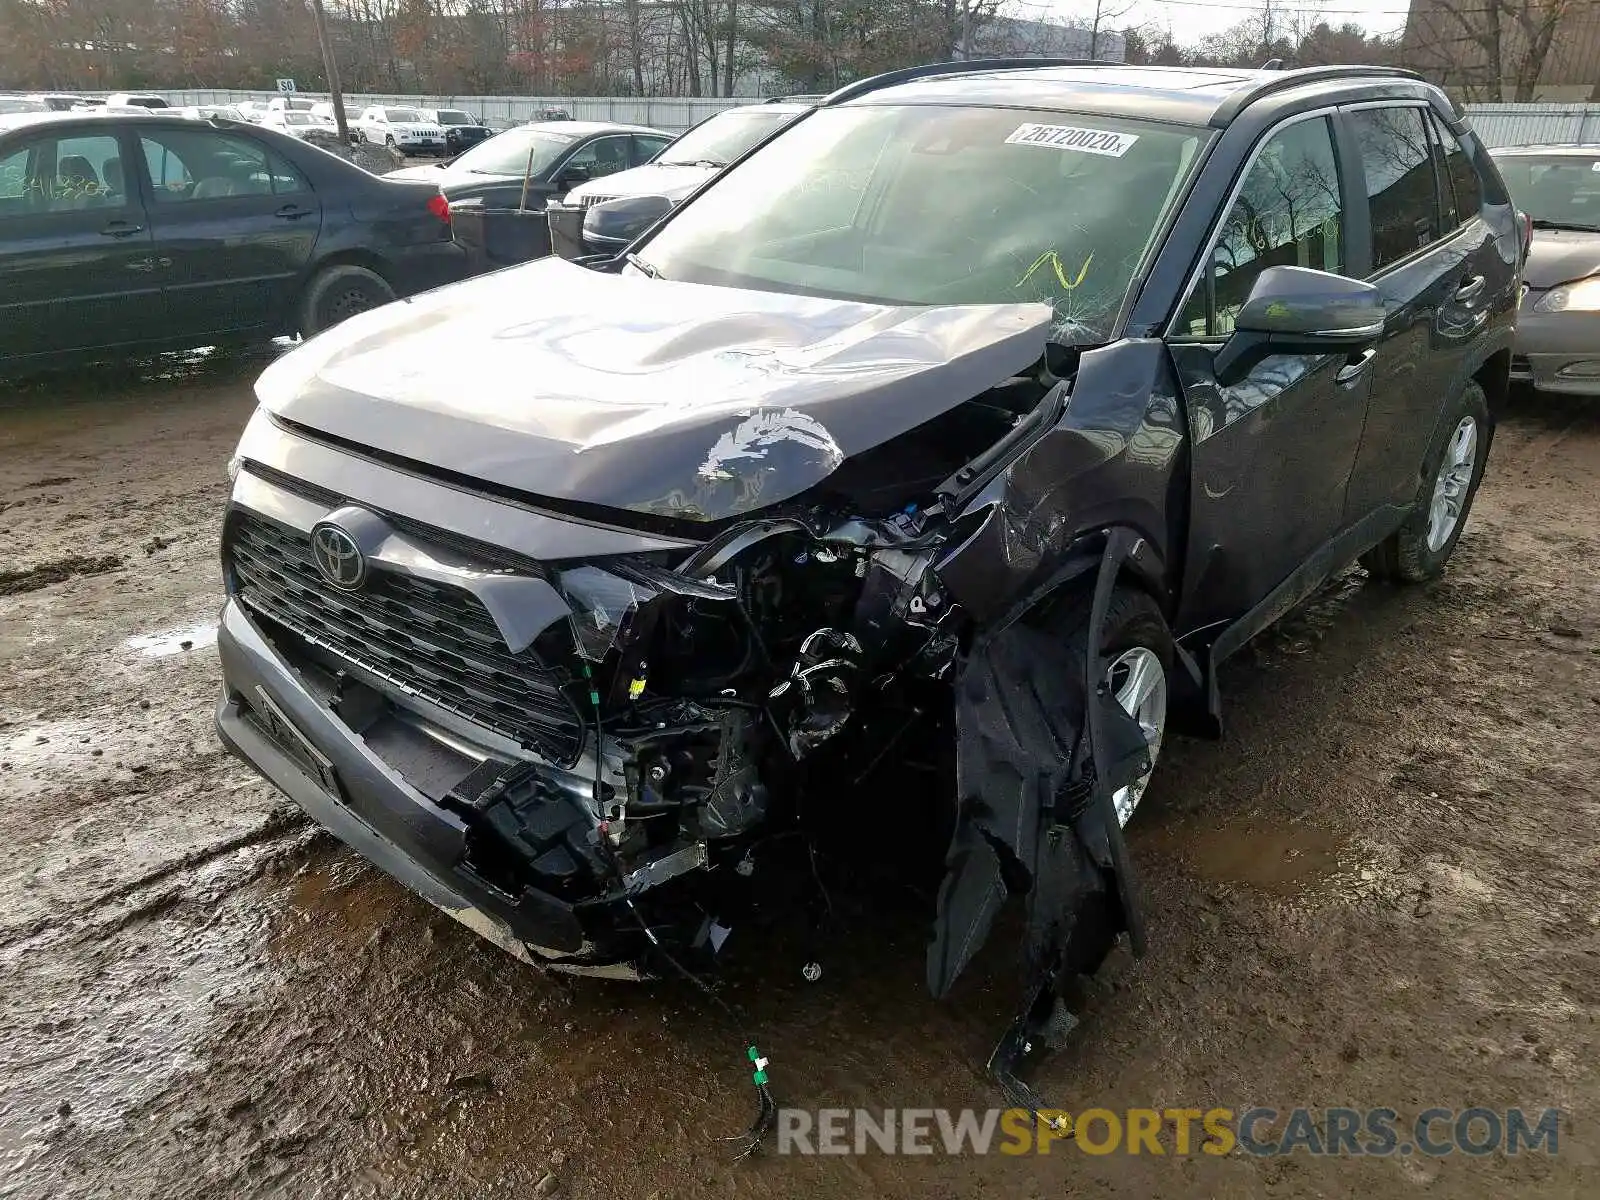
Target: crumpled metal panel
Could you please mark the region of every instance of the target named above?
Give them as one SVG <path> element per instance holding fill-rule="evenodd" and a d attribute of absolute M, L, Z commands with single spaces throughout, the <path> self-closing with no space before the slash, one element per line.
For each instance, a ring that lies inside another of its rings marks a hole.
<path fill-rule="evenodd" d="M 535 495 L 704 522 L 746 514 L 796 495 L 826 478 L 846 458 L 902 434 L 1030 366 L 1043 352 L 1053 317 L 1045 305 L 889 306 L 600 273 L 549 258 L 376 309 L 321 335 L 269 366 L 256 387 L 263 406 L 280 417 L 375 449 Z"/>

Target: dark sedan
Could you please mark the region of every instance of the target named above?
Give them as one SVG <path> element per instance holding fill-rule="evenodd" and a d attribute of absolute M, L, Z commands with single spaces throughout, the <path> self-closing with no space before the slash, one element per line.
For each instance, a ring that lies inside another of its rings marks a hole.
<path fill-rule="evenodd" d="M 495 132 L 480 119 L 461 109 L 423 109 L 422 114 L 444 130 L 446 154 L 453 156 L 460 154 L 493 136 Z"/>
<path fill-rule="evenodd" d="M 1524 273 L 1525 292 L 1518 324 L 1513 377 L 1543 390 L 1600 397 L 1600 146 L 1581 147 L 1530 147 L 1495 151 L 1496 160 L 1518 207 L 1532 219 L 1532 238 Z"/>
<path fill-rule="evenodd" d="M 486 208 L 525 208 L 541 212 L 549 198 L 561 195 L 581 183 L 647 162 L 671 141 L 671 135 L 651 128 L 571 120 L 525 125 L 510 129 L 446 162 L 404 168 L 385 177 L 423 181 L 436 185 L 453 204 L 465 200 L 479 200 Z"/>
<path fill-rule="evenodd" d="M 462 277 L 466 259 L 451 237 L 447 205 L 434 185 L 378 178 L 332 154 L 255 125 L 169 116 L 44 113 L 0 117 L 0 367 L 43 366 L 89 353 L 142 351 L 298 333 L 309 336 L 365 309 Z"/>
<path fill-rule="evenodd" d="M 563 200 L 551 203 L 547 211 L 554 251 L 570 258 L 599 253 L 617 253 L 660 216 L 660 208 L 641 204 L 607 212 L 586 228 L 585 210 L 600 202 L 658 196 L 674 206 L 746 152 L 811 108 L 814 97 L 741 106 L 718 113 L 686 132 L 649 163 L 612 177 L 575 187 Z"/>

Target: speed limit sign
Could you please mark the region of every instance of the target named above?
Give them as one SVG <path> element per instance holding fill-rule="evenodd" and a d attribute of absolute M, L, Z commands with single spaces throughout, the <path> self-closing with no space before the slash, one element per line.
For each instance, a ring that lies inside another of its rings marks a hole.
<path fill-rule="evenodd" d="M 280 93 L 291 94 L 296 92 L 296 84 L 294 78 L 280 78 L 276 80 L 277 89 Z"/>

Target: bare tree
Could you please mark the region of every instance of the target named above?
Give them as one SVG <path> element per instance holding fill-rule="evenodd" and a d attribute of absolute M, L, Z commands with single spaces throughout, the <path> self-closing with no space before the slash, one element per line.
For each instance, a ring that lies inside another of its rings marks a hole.
<path fill-rule="evenodd" d="M 1580 12 L 1591 12 L 1594 0 L 1418 0 L 1409 18 L 1404 44 L 1406 62 L 1425 71 L 1470 100 L 1530 102 L 1534 99 L 1558 34 Z"/>
<path fill-rule="evenodd" d="M 1094 0 L 1094 9 L 1088 23 L 1090 35 L 1089 54 L 1090 59 L 1100 59 L 1103 35 L 1114 32 L 1116 27 L 1114 23 L 1127 16 L 1137 6 L 1132 0 Z"/>

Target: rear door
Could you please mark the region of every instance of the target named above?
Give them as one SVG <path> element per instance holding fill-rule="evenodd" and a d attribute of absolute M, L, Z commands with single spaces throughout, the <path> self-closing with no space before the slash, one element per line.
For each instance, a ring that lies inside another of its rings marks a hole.
<path fill-rule="evenodd" d="M 1367 423 L 1347 504 L 1347 518 L 1353 522 L 1384 506 L 1407 506 L 1415 499 L 1437 421 L 1447 396 L 1462 383 L 1477 336 L 1489 319 L 1493 298 L 1504 290 L 1506 272 L 1515 270 L 1496 250 L 1496 233 L 1481 211 L 1482 199 L 1474 172 L 1455 136 L 1435 123 L 1431 108 L 1418 101 L 1349 106 L 1341 110 L 1347 153 L 1360 174 L 1371 230 L 1370 279 L 1382 292 L 1388 313 L 1385 334 L 1377 349 Z"/>
<path fill-rule="evenodd" d="M 1351 270 L 1349 209 L 1355 197 L 1350 176 L 1341 174 L 1329 116 L 1316 114 L 1290 118 L 1258 143 L 1213 238 L 1213 253 L 1196 278 L 1167 340 L 1186 395 L 1192 445 L 1191 519 L 1181 626 L 1194 628 L 1243 616 L 1343 530 L 1346 492 L 1362 430 L 1370 380 L 1364 355 L 1276 355 L 1263 360 L 1242 381 L 1224 386 L 1216 377 L 1213 363 L 1258 275 L 1270 266 L 1297 266 L 1348 274 Z"/>
<path fill-rule="evenodd" d="M 127 168 L 125 133 L 112 124 L 28 132 L 0 143 L 0 356 L 8 358 L 133 344 L 159 335 L 163 326 L 162 301 L 145 209 Z"/>
<path fill-rule="evenodd" d="M 280 330 L 285 324 L 320 232 L 323 208 L 304 175 L 262 138 L 197 125 L 192 128 L 165 125 L 140 128 L 140 161 L 150 180 L 149 215 L 169 318 L 175 334 L 202 336 Z"/>

